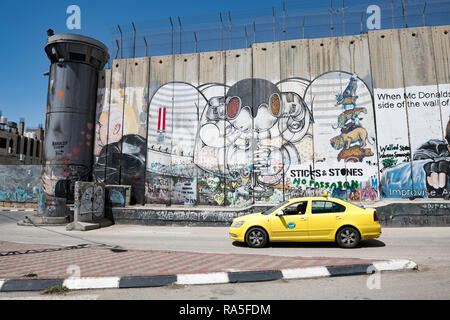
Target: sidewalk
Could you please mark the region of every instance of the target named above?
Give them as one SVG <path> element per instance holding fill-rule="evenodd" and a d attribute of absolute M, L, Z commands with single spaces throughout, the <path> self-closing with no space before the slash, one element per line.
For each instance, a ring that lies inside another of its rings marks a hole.
<path fill-rule="evenodd" d="M 130 250 L 123 248 L 90 245 L 64 246 L 32 244 L 0 241 L 0 291 L 44 290 L 56 285 L 64 285 L 70 289 L 121 288 L 160 286 L 175 284 L 204 284 L 238 282 L 266 281 L 281 279 L 292 279 L 365 274 L 377 271 L 408 270 L 418 268 L 414 262 L 407 260 L 375 260 L 344 258 L 314 257 L 287 257 L 247 254 L 219 254 L 154 250 Z"/>
<path fill-rule="evenodd" d="M 37 209 L 35 208 L 28 208 L 22 207 L 18 208 L 12 207 L 0 207 L 0 212 L 16 212 L 20 211 L 29 212 L 37 212 Z"/>

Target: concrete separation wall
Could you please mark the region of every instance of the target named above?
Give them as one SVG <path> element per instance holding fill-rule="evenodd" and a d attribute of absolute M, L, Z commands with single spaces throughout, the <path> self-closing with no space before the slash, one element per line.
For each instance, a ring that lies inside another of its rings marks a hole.
<path fill-rule="evenodd" d="M 9 206 L 20 202 L 22 207 L 26 203 L 37 203 L 38 199 L 38 194 L 42 165 L 0 165 L 0 205 Z"/>
<path fill-rule="evenodd" d="M 112 69 L 101 72 L 97 115 L 96 166 L 94 176 L 108 184 L 132 185 L 132 204 L 197 205 L 244 207 L 254 204 L 272 204 L 294 197 L 320 194 L 325 190 L 334 197 L 354 201 L 370 202 L 387 198 L 406 199 L 414 197 L 447 199 L 450 195 L 450 150 L 447 146 L 450 138 L 449 26 L 370 31 L 366 34 L 339 37 L 256 43 L 245 49 L 129 59 L 114 60 Z"/>
<path fill-rule="evenodd" d="M 227 208 L 215 206 L 189 207 L 174 206 L 170 207 L 162 206 L 139 206 L 125 208 L 121 207 L 107 208 L 107 218 L 112 220 L 117 224 L 156 225 L 208 226 L 229 226 L 234 218 L 244 215 L 252 213 L 260 212 L 271 207 L 266 205 L 253 205 L 245 208 Z M 442 202 L 422 202 L 412 203 L 404 202 L 396 203 L 392 202 L 388 203 L 366 205 L 366 207 L 371 207 L 376 208 L 380 222 L 383 227 L 411 227 L 434 226 L 450 226 L 450 204 Z"/>
<path fill-rule="evenodd" d="M 442 226 L 450 226 L 450 204 L 441 202 L 434 203 L 426 202 L 427 203 L 393 203 L 377 207 L 377 214 L 382 225 L 388 227 L 419 227 Z"/>
<path fill-rule="evenodd" d="M 154 206 L 150 208 L 146 206 L 144 207 L 134 207 L 122 208 L 118 207 L 112 208 L 108 208 L 106 217 L 112 220 L 117 224 L 159 225 L 209 226 L 225 226 L 230 225 L 231 221 L 236 217 L 251 213 L 260 212 L 272 206 L 255 205 L 250 207 L 232 209 L 220 207 L 192 207 L 188 208 L 184 207 L 177 207 Z"/>

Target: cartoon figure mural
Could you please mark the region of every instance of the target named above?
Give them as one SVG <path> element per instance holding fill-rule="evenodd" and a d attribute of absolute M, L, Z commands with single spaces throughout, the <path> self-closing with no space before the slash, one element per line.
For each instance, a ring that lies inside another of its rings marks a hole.
<path fill-rule="evenodd" d="M 425 173 L 425 184 L 428 196 L 431 197 L 442 197 L 447 199 L 450 198 L 449 191 L 449 179 L 448 175 L 450 174 L 449 168 L 450 154 L 450 120 L 446 127 L 446 131 L 445 140 L 435 139 L 431 139 L 418 148 L 414 154 L 413 160 L 428 160 L 423 166 L 423 170 Z"/>
<path fill-rule="evenodd" d="M 445 132 L 445 139 L 431 139 L 422 144 L 418 149 L 413 152 L 413 161 L 386 168 L 382 171 L 381 180 L 381 188 L 382 196 L 388 198 L 439 198 L 450 199 L 450 173 L 449 169 L 450 157 L 450 120 L 448 120 Z"/>
<path fill-rule="evenodd" d="M 283 195 L 284 175 L 291 165 L 301 163 L 300 155 L 293 143 L 300 141 L 306 134 L 312 120 L 312 114 L 299 94 L 292 92 L 281 92 L 278 86 L 265 79 L 244 79 L 229 87 L 225 97 L 212 97 L 209 102 L 201 118 L 198 138 L 196 143 L 195 162 L 203 170 L 219 174 L 221 168 L 226 178 L 228 187 L 225 193 L 226 200 L 232 204 L 237 205 L 236 199 L 241 199 L 240 206 L 252 201 L 262 201 L 268 199 L 274 201 L 283 201 Z M 205 161 L 210 153 L 214 154 L 216 161 Z"/>
<path fill-rule="evenodd" d="M 351 198 L 356 200 L 372 200 L 379 197 L 378 190 L 378 162 L 377 155 L 372 150 L 375 146 L 375 127 L 373 109 L 373 101 L 370 89 L 358 75 L 340 71 L 333 71 L 321 75 L 312 81 L 306 90 L 305 101 L 311 107 L 315 120 L 313 128 L 314 150 L 314 163 L 311 167 L 312 179 L 305 179 L 305 185 L 313 186 L 318 189 L 326 190 L 333 196 L 347 199 Z"/>
<path fill-rule="evenodd" d="M 363 107 L 356 108 L 356 102 L 358 98 L 356 94 L 357 83 L 358 79 L 356 73 L 350 77 L 349 83 L 343 93 L 336 96 L 337 101 L 336 106 L 342 105 L 344 110 L 338 117 L 338 123 L 336 127 L 332 126 L 335 129 L 339 128 L 341 132 L 339 136 L 333 137 L 330 141 L 333 148 L 337 150 L 341 150 L 338 156 L 338 161 L 343 160 L 347 162 L 361 162 L 363 158 L 373 156 L 373 153 L 370 148 L 365 148 L 367 142 L 371 142 L 366 130 L 360 123 L 360 116 L 362 113 L 367 114 L 367 108 Z"/>
<path fill-rule="evenodd" d="M 336 99 L 337 101 L 336 106 L 341 105 L 343 105 L 345 111 L 355 109 L 356 105 L 356 100 L 359 96 L 356 96 L 357 82 L 357 75 L 355 74 L 350 78 L 349 83 L 343 93 L 341 94 L 336 95 Z"/>

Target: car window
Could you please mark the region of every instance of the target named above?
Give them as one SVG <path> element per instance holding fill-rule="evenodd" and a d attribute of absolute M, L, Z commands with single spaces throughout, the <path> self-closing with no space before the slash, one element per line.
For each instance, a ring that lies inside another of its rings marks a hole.
<path fill-rule="evenodd" d="M 285 201 L 278 205 L 273 207 L 271 207 L 267 209 L 262 212 L 261 213 L 265 215 L 268 215 L 277 210 L 283 206 L 287 203 L 289 202 L 287 201 Z"/>
<path fill-rule="evenodd" d="M 300 201 L 302 202 L 297 202 L 290 205 L 284 208 L 283 211 L 285 215 L 291 215 L 304 214 L 306 211 L 307 205 L 307 201 Z"/>
<path fill-rule="evenodd" d="M 312 203 L 311 210 L 313 214 L 318 213 L 328 213 L 345 212 L 346 208 L 342 205 L 334 202 L 328 201 L 312 201 Z"/>

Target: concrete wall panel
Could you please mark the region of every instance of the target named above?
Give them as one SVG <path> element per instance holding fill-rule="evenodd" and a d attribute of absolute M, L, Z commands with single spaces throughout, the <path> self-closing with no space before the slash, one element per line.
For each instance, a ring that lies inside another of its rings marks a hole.
<path fill-rule="evenodd" d="M 156 56 L 150 58 L 150 80 L 149 93 L 150 101 L 148 113 L 147 144 L 147 161 L 146 165 L 147 169 L 146 182 L 146 203 L 159 203 L 170 204 L 171 181 L 170 177 L 171 173 L 170 169 L 171 163 L 171 149 L 172 139 L 171 132 L 166 125 L 171 117 L 171 112 L 173 104 L 172 98 L 173 94 L 173 87 L 163 87 L 163 85 L 173 81 L 174 77 L 174 56 Z"/>
<path fill-rule="evenodd" d="M 175 55 L 174 61 L 173 105 L 171 110 L 167 110 L 170 115 L 167 119 L 167 129 L 172 131 L 171 160 L 172 177 L 171 182 L 171 203 L 178 204 L 193 205 L 197 203 L 197 168 L 194 163 L 194 150 L 198 127 L 199 115 L 199 109 L 204 107 L 206 103 L 205 99 L 198 94 L 199 60 L 199 54 L 185 54 L 183 55 Z"/>
<path fill-rule="evenodd" d="M 289 175 L 290 169 L 300 164 L 306 167 L 313 167 L 313 120 L 311 107 L 304 103 L 305 99 L 306 90 L 310 83 L 310 63 L 309 40 L 300 40 L 280 41 L 280 74 L 281 82 L 277 85 L 282 93 L 283 109 L 283 113 L 280 126 L 283 137 L 284 143 L 288 143 L 285 149 L 289 156 L 289 166 L 285 166 L 284 185 L 284 195 L 285 199 L 291 198 L 304 195 L 299 187 L 292 185 Z"/>
<path fill-rule="evenodd" d="M 146 140 L 147 130 L 147 119 L 149 76 L 150 59 L 148 57 L 127 60 L 125 87 L 125 94 L 123 124 L 123 136 L 120 142 L 121 159 L 120 166 L 120 181 L 122 185 L 131 185 L 131 203 L 137 202 L 141 204 L 145 203 L 144 195 L 145 191 L 145 169 L 147 150 L 147 144 Z"/>
<path fill-rule="evenodd" d="M 96 115 L 94 147 L 94 166 L 93 175 L 94 181 L 100 182 L 105 180 L 106 168 L 106 157 L 99 158 L 102 150 L 107 144 L 109 120 L 109 113 L 111 81 L 111 70 L 110 69 L 99 72 L 96 111 Z"/>
<path fill-rule="evenodd" d="M 245 206 L 253 203 L 252 177 L 253 173 L 253 153 L 249 151 L 253 137 L 253 122 L 250 109 L 245 107 L 250 107 L 253 102 L 252 56 L 252 49 L 228 50 L 225 56 L 226 61 L 225 82 L 227 89 L 227 95 L 225 105 L 227 111 L 226 142 L 225 152 L 227 181 L 226 181 L 225 204 L 235 206 Z M 230 115 L 234 117 L 230 122 Z"/>
<path fill-rule="evenodd" d="M 368 31 L 370 54 L 370 59 L 373 87 L 378 89 L 385 88 L 391 89 L 394 88 L 404 88 L 402 61 L 401 60 L 401 50 L 399 40 L 399 34 L 397 29 L 392 30 Z"/>
<path fill-rule="evenodd" d="M 372 89 L 372 83 L 370 59 L 369 44 L 368 34 L 362 34 L 364 35 L 347 36 L 338 38 L 339 56 L 340 60 L 339 61 L 340 65 L 339 70 L 348 72 L 352 74 L 357 74 L 359 78 L 363 80 L 368 87 Z"/>
<path fill-rule="evenodd" d="M 200 118 L 194 154 L 194 163 L 199 167 L 198 174 L 198 204 L 224 205 L 225 201 L 225 147 L 226 143 L 225 136 L 226 127 L 227 123 L 225 119 L 225 100 L 226 96 L 225 77 L 225 52 L 220 51 L 218 52 L 205 52 L 199 54 L 200 63 L 199 70 L 199 84 L 198 89 L 208 102 L 204 106 L 200 106 L 199 113 Z"/>
<path fill-rule="evenodd" d="M 304 39 L 298 40 L 280 41 L 280 77 L 282 80 L 294 77 L 301 78 L 306 80 L 310 80 L 310 65 L 309 44 L 309 40 Z"/>
<path fill-rule="evenodd" d="M 436 76 L 439 94 L 439 102 L 441 110 L 442 121 L 443 137 L 449 135 L 447 132 L 448 129 L 450 134 L 450 127 L 447 129 L 450 118 L 450 26 L 442 26 L 438 27 L 432 27 L 431 29 L 433 44 L 434 59 L 436 68 Z"/>
<path fill-rule="evenodd" d="M 355 126 L 360 127 L 355 129 L 353 133 L 359 130 L 362 134 L 366 136 L 365 142 L 360 142 L 359 149 L 349 148 L 355 153 L 361 152 L 364 153 L 364 157 L 358 159 L 356 163 L 352 165 L 352 170 L 357 169 L 361 175 L 348 174 L 346 178 L 347 182 L 355 185 L 354 181 L 358 181 L 359 187 L 350 189 L 346 191 L 353 200 L 373 200 L 379 197 L 378 192 L 378 182 L 379 178 L 378 169 L 378 159 L 376 134 L 374 108 L 373 107 L 372 84 L 370 58 L 368 38 L 367 34 L 362 35 L 338 37 L 340 71 L 349 73 L 353 77 L 357 77 L 354 106 L 350 104 L 342 103 L 342 112 L 338 117 L 338 121 L 344 117 L 351 116 L 352 112 L 358 111 L 352 115 L 356 117 L 353 122 Z M 344 96 L 348 87 L 349 83 L 344 83 L 347 87 L 341 91 Z M 341 136 L 345 135 L 342 131 L 345 127 L 335 133 Z"/>
<path fill-rule="evenodd" d="M 119 60 L 113 60 L 112 66 L 111 85 L 111 95 L 109 109 L 109 121 L 107 142 L 106 155 L 106 172 L 105 183 L 110 184 L 120 184 L 120 163 L 114 155 L 115 154 L 120 154 L 120 149 L 118 152 L 118 143 L 119 145 L 123 135 L 124 112 L 125 92 L 125 87 L 127 63 L 127 59 L 121 59 Z"/>
<path fill-rule="evenodd" d="M 254 174 L 252 186 L 255 203 L 261 203 L 268 202 L 272 203 L 284 200 L 283 194 L 284 184 L 284 170 L 288 168 L 290 160 L 289 157 L 283 155 L 284 146 L 286 142 L 282 135 L 279 124 L 281 124 L 283 111 L 283 107 L 282 93 L 276 85 L 281 80 L 280 69 L 280 46 L 279 42 L 255 44 L 252 46 L 253 54 L 253 107 L 257 108 L 257 112 L 254 116 L 253 121 L 253 141 L 252 145 Z"/>
<path fill-rule="evenodd" d="M 429 148 L 430 143 L 434 144 L 436 140 L 442 141 L 442 124 L 439 100 L 436 96 L 438 89 L 436 81 L 436 72 L 434 60 L 434 55 L 431 30 L 430 28 L 413 28 L 400 30 L 400 41 L 402 56 L 404 78 L 405 80 L 405 98 L 411 149 L 413 161 L 422 160 L 425 156 L 424 151 Z M 413 190 L 422 193 L 426 191 L 427 182 L 430 178 L 424 178 L 424 170 L 427 177 L 431 175 L 426 167 L 427 163 L 421 166 L 412 162 L 412 176 Z"/>
<path fill-rule="evenodd" d="M 406 108 L 402 107 L 405 102 L 405 95 L 401 54 L 401 50 L 398 30 L 383 30 L 370 32 L 369 33 L 370 59 L 372 68 L 372 74 L 375 114 L 376 114 L 377 135 L 378 141 L 378 153 L 380 173 L 380 189 L 382 197 L 398 197 L 402 184 L 412 186 L 410 161 L 411 157 L 407 115 Z M 401 167 L 402 173 L 402 182 L 397 181 L 393 176 L 394 170 Z"/>
<path fill-rule="evenodd" d="M 339 48 L 337 38 L 326 38 L 322 39 L 309 39 L 310 61 L 310 68 L 311 80 L 327 72 L 339 70 L 340 64 Z"/>

